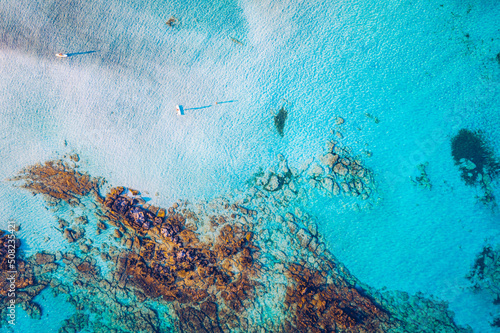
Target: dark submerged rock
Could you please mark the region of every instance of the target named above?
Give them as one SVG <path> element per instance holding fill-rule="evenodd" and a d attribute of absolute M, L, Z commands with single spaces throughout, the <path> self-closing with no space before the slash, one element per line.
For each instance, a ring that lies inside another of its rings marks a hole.
<path fill-rule="evenodd" d="M 281 108 L 278 113 L 274 118 L 275 127 L 282 138 L 284 135 L 284 130 L 285 124 L 287 117 L 288 113 L 283 106 Z"/>

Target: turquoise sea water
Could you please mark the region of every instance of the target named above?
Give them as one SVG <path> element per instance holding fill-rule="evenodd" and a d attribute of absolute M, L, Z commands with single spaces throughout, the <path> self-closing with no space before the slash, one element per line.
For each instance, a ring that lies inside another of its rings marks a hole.
<path fill-rule="evenodd" d="M 177 199 L 202 201 L 248 188 L 245 182 L 260 169 L 269 169 L 282 153 L 294 169 L 321 155 L 333 129 L 339 129 L 344 138 L 338 140 L 362 158 L 375 175 L 377 187 L 372 209 L 357 209 L 346 198 L 328 197 L 312 189 L 302 204 L 315 219 L 330 251 L 360 280 L 373 287 L 433 295 L 448 302 L 458 324 L 471 326 L 475 332 L 496 332 L 489 324 L 499 308 L 487 292 L 472 293 L 466 276 L 484 245 L 500 243 L 500 212 L 477 201 L 481 189 L 465 185 L 452 159 L 450 139 L 462 128 L 482 131 L 493 151 L 500 157 L 500 24 L 500 5 L 494 1 L 289 1 L 165 1 L 160 3 L 101 1 L 50 1 L 42 2 L 6 0 L 0 7 L 0 179 L 4 180 L 29 165 L 76 151 L 82 160 L 81 167 L 93 175 L 104 177 L 111 186 L 125 185 L 145 191 L 154 204 L 167 206 Z M 25 252 L 63 249 L 62 235 L 52 228 L 55 214 L 45 207 L 43 200 L 5 181 L 0 182 L 1 230 L 12 218 L 20 223 Z M 55 322 L 67 319 L 66 311 L 50 311 L 47 326 L 20 315 L 21 332 L 38 332 L 31 325 L 43 325 L 50 331 L 58 331 Z M 417 164 L 428 162 L 427 173 L 433 185 L 432 190 L 415 187 L 409 179 L 418 175 Z M 284 104 L 289 111 L 283 138 L 274 129 L 273 114 Z M 45 308 L 53 308 L 62 301 L 48 297 L 38 301 Z M 97 51 L 62 59 L 53 56 L 57 52 L 75 53 Z M 169 28 L 164 22 L 173 15 L 181 21 L 177 27 Z M 176 116 L 176 104 L 184 105 L 186 116 Z M 500 197 L 498 179 L 491 184 L 496 198 Z M 346 119 L 341 127 L 335 125 L 337 115 Z"/>

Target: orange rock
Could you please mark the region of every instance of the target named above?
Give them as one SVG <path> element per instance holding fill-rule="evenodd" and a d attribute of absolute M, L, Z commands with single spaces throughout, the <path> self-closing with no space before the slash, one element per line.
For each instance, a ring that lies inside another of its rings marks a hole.
<path fill-rule="evenodd" d="M 73 154 L 69 157 L 75 162 L 79 162 L 80 160 L 80 158 L 78 154 L 76 153 L 74 154 Z"/>

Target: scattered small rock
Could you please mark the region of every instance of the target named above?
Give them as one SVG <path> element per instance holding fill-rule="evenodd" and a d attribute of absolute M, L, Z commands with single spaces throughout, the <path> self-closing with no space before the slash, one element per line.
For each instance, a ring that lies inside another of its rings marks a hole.
<path fill-rule="evenodd" d="M 306 248 L 311 240 L 312 237 L 311 236 L 305 229 L 300 229 L 297 234 L 297 238 L 303 248 Z"/>
<path fill-rule="evenodd" d="M 314 163 L 309 171 L 309 175 L 312 177 L 320 177 L 322 174 L 323 176 L 324 171 L 323 167 L 322 167 L 318 164 Z"/>
<path fill-rule="evenodd" d="M 278 178 L 277 175 L 272 175 L 268 183 L 265 188 L 266 190 L 271 191 L 275 191 L 279 189 L 280 187 L 280 183 Z"/>
<path fill-rule="evenodd" d="M 67 227 L 64 231 L 63 236 L 69 243 L 73 243 L 75 241 L 75 237 L 74 236 L 75 232 L 72 230 L 68 228 Z"/>
<path fill-rule="evenodd" d="M 337 163 L 334 167 L 333 172 L 334 172 L 342 176 L 344 176 L 348 173 L 348 169 L 341 163 Z"/>
<path fill-rule="evenodd" d="M 78 154 L 76 153 L 71 155 L 70 154 L 70 159 L 74 161 L 75 162 L 79 162 L 80 160 L 80 158 Z"/>
<path fill-rule="evenodd" d="M 63 229 L 69 226 L 69 223 L 62 219 L 60 219 L 58 220 L 59 224 L 59 228 L 62 229 Z"/>
<path fill-rule="evenodd" d="M 323 188 L 328 192 L 331 192 L 333 188 L 333 183 L 334 183 L 332 179 L 328 177 L 324 178 L 323 177 L 322 184 Z"/>
<path fill-rule="evenodd" d="M 87 216 L 83 215 L 83 216 L 78 217 L 75 219 L 75 223 L 78 224 L 84 225 L 88 224 L 89 221 L 88 220 Z"/>
<path fill-rule="evenodd" d="M 322 164 L 323 164 L 331 168 L 333 167 L 333 166 L 337 161 L 340 155 L 329 153 L 325 155 L 323 155 L 320 159 Z"/>
<path fill-rule="evenodd" d="M 26 312 L 31 318 L 36 320 L 40 320 L 42 315 L 42 311 L 41 307 L 37 304 L 33 302 L 30 302 L 26 303 L 21 303 L 21 305 L 22 309 L 26 311 Z"/>
<path fill-rule="evenodd" d="M 84 243 L 81 243 L 79 246 L 80 250 L 84 253 L 87 253 L 89 250 L 89 246 Z"/>
<path fill-rule="evenodd" d="M 97 223 L 97 227 L 102 230 L 106 230 L 107 229 L 107 225 L 100 221 Z"/>
<path fill-rule="evenodd" d="M 37 253 L 36 256 L 36 263 L 39 265 L 44 265 L 49 263 L 53 263 L 55 260 L 55 255 L 51 254 L 41 253 Z"/>
<path fill-rule="evenodd" d="M 333 194 L 336 196 L 340 194 L 340 189 L 337 183 L 334 182 L 333 187 Z"/>

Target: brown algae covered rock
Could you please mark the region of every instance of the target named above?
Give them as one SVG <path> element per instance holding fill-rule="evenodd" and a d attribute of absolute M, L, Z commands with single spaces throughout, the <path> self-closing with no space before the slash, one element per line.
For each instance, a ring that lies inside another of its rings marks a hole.
<path fill-rule="evenodd" d="M 24 169 L 15 177 L 9 180 L 16 181 L 21 180 L 25 182 L 20 186 L 30 190 L 36 194 L 42 194 L 50 198 L 63 200 L 69 203 L 73 203 L 78 202 L 78 196 L 84 196 L 93 190 L 97 190 L 98 185 L 98 181 L 85 174 L 81 173 L 77 171 L 62 160 L 56 161 L 49 161 L 42 164 L 38 164 Z"/>

